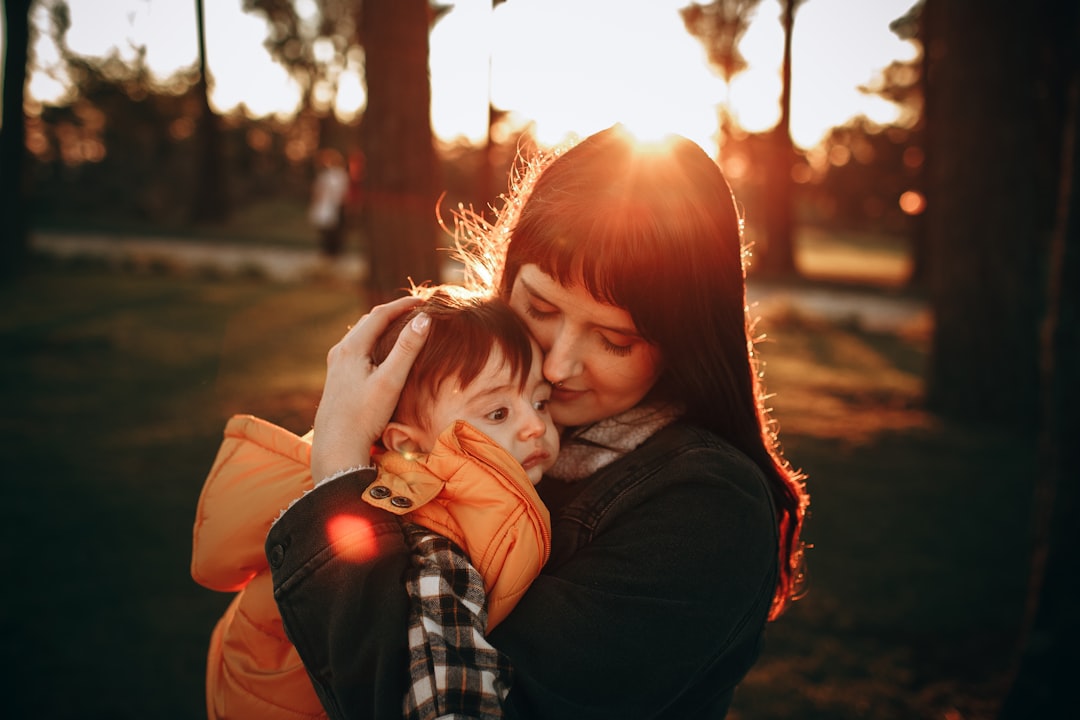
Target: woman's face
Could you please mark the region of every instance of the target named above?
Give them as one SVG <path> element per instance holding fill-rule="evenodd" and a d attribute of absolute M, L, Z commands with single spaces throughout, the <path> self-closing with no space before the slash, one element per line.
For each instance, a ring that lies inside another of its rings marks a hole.
<path fill-rule="evenodd" d="M 659 349 L 641 338 L 629 313 L 622 308 L 599 302 L 581 285 L 565 287 L 533 263 L 520 267 L 511 290 L 510 305 L 525 322 L 545 353 L 543 375 L 555 386 L 549 405 L 552 418 L 561 426 L 583 425 L 610 417 L 637 405 L 654 385 L 661 371 L 661 355 Z"/>

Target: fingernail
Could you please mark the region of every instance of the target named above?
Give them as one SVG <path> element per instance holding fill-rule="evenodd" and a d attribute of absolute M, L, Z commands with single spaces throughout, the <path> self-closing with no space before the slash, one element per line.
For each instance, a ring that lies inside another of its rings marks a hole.
<path fill-rule="evenodd" d="M 419 313 L 411 320 L 411 327 L 416 333 L 423 334 L 427 329 L 430 323 L 430 317 L 425 313 Z"/>

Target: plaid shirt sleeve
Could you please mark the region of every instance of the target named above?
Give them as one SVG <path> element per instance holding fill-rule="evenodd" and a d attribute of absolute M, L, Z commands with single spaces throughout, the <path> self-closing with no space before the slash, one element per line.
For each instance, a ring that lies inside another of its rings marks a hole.
<path fill-rule="evenodd" d="M 496 720 L 504 717 L 502 705 L 512 683 L 512 670 L 508 659 L 489 644 L 484 637 L 487 620 L 487 601 L 483 579 L 462 550 L 450 540 L 418 525 L 405 523 L 406 536 L 412 549 L 412 563 L 406 574 L 406 587 L 411 602 L 408 635 L 410 654 L 410 687 L 404 702 L 404 717 L 408 720 L 428 720 L 459 719 Z"/>

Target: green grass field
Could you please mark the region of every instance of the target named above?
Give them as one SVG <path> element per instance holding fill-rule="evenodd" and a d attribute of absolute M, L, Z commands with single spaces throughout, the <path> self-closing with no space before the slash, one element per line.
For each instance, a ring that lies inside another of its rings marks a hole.
<path fill-rule="evenodd" d="M 365 309 L 356 290 L 329 282 L 281 286 L 256 279 L 112 273 L 98 267 L 37 264 L 19 281 L 0 288 L 0 383 L 3 387 L 2 458 L 8 490 L 3 544 L 7 588 L 0 603 L 9 698 L 5 718 L 196 718 L 204 716 L 203 667 L 207 635 L 230 598 L 201 588 L 188 575 L 192 519 L 202 481 L 213 459 L 226 417 L 235 412 L 253 412 L 301 433 L 310 426 L 322 379 L 326 350 Z M 921 373 L 926 351 L 926 335 L 871 334 L 849 323 L 830 325 L 786 313 L 760 321 L 770 340 L 760 345 L 788 458 L 808 473 L 814 503 L 805 536 L 810 544 L 810 593 L 768 630 L 764 655 L 737 695 L 732 718 L 944 718 L 952 720 L 990 719 L 1005 683 L 1025 591 L 1034 445 L 1028 440 L 946 425 L 922 411 Z"/>

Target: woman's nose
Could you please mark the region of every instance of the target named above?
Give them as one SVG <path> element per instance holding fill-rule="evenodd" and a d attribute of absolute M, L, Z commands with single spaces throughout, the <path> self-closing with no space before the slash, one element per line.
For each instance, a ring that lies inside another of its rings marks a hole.
<path fill-rule="evenodd" d="M 581 374 L 583 367 L 581 360 L 579 338 L 564 328 L 555 334 L 550 347 L 548 348 L 544 359 L 543 370 L 544 377 L 553 384 L 566 381 Z"/>

